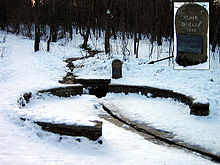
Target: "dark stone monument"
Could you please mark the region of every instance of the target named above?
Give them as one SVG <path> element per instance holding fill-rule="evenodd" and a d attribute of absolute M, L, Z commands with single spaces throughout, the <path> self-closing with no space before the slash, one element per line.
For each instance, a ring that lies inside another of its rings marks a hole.
<path fill-rule="evenodd" d="M 122 62 L 119 60 L 114 60 L 112 63 L 112 77 L 113 79 L 117 79 L 122 77 Z"/>
<path fill-rule="evenodd" d="M 208 18 L 208 13 L 206 9 L 200 5 L 191 3 L 192 4 L 186 4 L 180 7 L 177 11 L 175 19 L 176 32 L 177 40 L 177 55 L 175 60 L 179 65 L 184 66 L 195 65 L 197 64 L 206 62 L 208 57 L 207 54 L 207 40 Z"/>

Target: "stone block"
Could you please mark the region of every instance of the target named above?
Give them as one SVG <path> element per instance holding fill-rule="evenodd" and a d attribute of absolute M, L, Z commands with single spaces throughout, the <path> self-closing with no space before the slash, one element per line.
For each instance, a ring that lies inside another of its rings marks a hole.
<path fill-rule="evenodd" d="M 56 96 L 61 97 L 67 97 L 77 95 L 82 95 L 83 93 L 83 87 L 82 85 L 78 85 L 76 86 L 72 86 L 62 87 L 54 88 L 46 90 L 43 90 L 39 91 L 39 93 L 43 93 L 48 92 Z"/>
<path fill-rule="evenodd" d="M 45 122 L 40 122 L 36 121 L 38 122 L 33 122 L 42 127 L 42 129 L 53 133 L 57 133 L 61 135 L 74 136 L 82 136 L 86 137 L 91 140 L 97 140 L 101 135 L 102 137 L 102 124 L 104 124 L 100 121 L 91 121 L 95 123 L 95 126 L 90 126 L 76 125 L 58 124 L 51 123 Z"/>
<path fill-rule="evenodd" d="M 112 77 L 113 79 L 117 79 L 122 77 L 122 62 L 119 60 L 114 60 L 112 63 Z"/>
<path fill-rule="evenodd" d="M 191 105 L 191 109 L 190 114 L 192 114 L 198 116 L 208 116 L 209 114 L 209 103 L 204 103 L 206 104 L 202 103 L 194 103 Z"/>

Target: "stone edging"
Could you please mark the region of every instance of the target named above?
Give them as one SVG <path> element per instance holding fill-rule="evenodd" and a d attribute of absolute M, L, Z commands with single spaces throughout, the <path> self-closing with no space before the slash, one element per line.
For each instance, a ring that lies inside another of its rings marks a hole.
<path fill-rule="evenodd" d="M 61 135 L 72 136 L 83 136 L 88 138 L 88 139 L 96 141 L 101 135 L 102 137 L 102 124 L 104 124 L 100 121 L 96 121 L 97 120 L 93 121 L 89 121 L 94 123 L 94 126 L 73 125 L 68 125 L 64 123 L 58 124 L 46 122 L 34 121 L 32 122 L 40 126 L 43 130 L 54 133 L 57 133 Z M 30 119 L 20 118 L 23 121 L 29 120 Z"/>
<path fill-rule="evenodd" d="M 74 125 L 68 125 L 64 123 L 57 124 L 48 122 L 44 122 L 34 121 L 32 122 L 40 126 L 43 130 L 54 133 L 57 133 L 61 135 L 74 136 L 83 136 L 88 138 L 88 139 L 96 141 L 97 140 L 101 145 L 102 141 L 97 139 L 103 135 L 102 134 L 102 124 L 104 124 L 100 121 L 95 121 L 90 121 L 95 124 L 94 126 Z M 38 91 L 36 95 L 38 95 L 44 93 L 50 93 L 53 95 L 61 97 L 68 97 L 76 95 L 80 95 L 83 94 L 83 86 L 79 84 L 79 85 L 70 86 L 64 87 L 50 88 L 52 89 L 42 90 Z M 30 100 L 33 95 L 32 93 L 25 93 L 18 101 L 20 107 L 24 107 Z M 19 118 L 23 121 L 30 120 L 25 118 Z"/>
<path fill-rule="evenodd" d="M 140 93 L 148 97 L 153 97 L 153 98 L 157 97 L 168 98 L 172 98 L 181 102 L 189 106 L 191 111 L 190 110 L 190 114 L 196 115 L 199 116 L 205 116 L 209 115 L 209 103 L 204 103 L 196 102 L 195 103 L 193 98 L 180 93 L 174 92 L 172 90 L 162 89 L 146 86 L 140 86 L 124 85 L 114 84 L 110 84 L 108 90 L 110 91 L 108 92 L 119 93 L 126 93 L 124 94 L 133 93 Z"/>
<path fill-rule="evenodd" d="M 87 80 L 79 79 L 81 80 L 76 80 L 84 85 L 78 84 L 79 85 L 76 84 L 72 86 L 52 88 L 51 89 L 43 90 L 38 91 L 37 94 L 46 93 L 50 93 L 56 96 L 63 97 L 68 97 L 76 95 L 82 95 L 83 93 L 83 88 L 87 88 L 89 90 L 89 94 L 101 96 L 101 97 L 106 95 L 106 94 L 110 92 L 117 93 L 126 93 L 124 94 L 133 93 L 141 93 L 141 94 L 146 96 L 147 97 L 154 97 L 173 98 L 189 106 L 191 110 L 191 114 L 195 115 L 204 116 L 209 114 L 209 103 L 194 103 L 194 99 L 188 96 L 169 90 L 156 88 L 145 86 L 120 85 L 118 84 L 109 84 L 111 80 L 99 80 L 95 79 Z M 51 132 L 58 133 L 62 135 L 65 133 L 65 135 L 69 135 L 74 136 L 74 133 L 67 133 L 68 131 L 62 131 L 61 127 L 66 130 L 73 131 L 73 127 L 76 128 L 73 125 L 70 129 L 70 127 L 64 124 L 57 125 L 52 123 L 47 123 L 33 122 L 39 125 L 44 129 Z M 18 101 L 19 105 L 22 107 L 29 103 L 31 96 L 32 98 L 32 93 L 25 93 Z M 97 135 L 102 135 L 102 129 L 98 128 L 98 134 L 95 130 L 93 134 L 95 137 L 87 137 L 91 140 L 96 139 Z M 87 136 L 83 133 L 80 135 L 78 132 L 78 136 Z M 54 129 L 57 130 L 61 130 L 59 131 L 53 131 Z"/>
<path fill-rule="evenodd" d="M 172 146 L 179 149 L 184 149 L 188 151 L 194 152 L 200 154 L 201 154 L 201 156 L 205 158 L 219 163 L 220 161 L 220 155 L 216 155 L 201 147 L 201 146 L 189 144 L 183 141 L 175 139 L 173 134 L 169 132 L 166 132 L 162 130 L 158 130 L 150 126 L 142 124 L 135 122 L 123 117 L 124 116 L 119 115 L 116 113 L 113 112 L 116 111 L 112 109 L 107 107 L 105 104 L 101 104 L 104 110 L 111 116 L 115 119 L 124 124 L 125 124 L 134 129 L 139 133 L 143 133 L 151 136 L 149 140 L 153 141 L 154 142 L 163 142 L 164 146 L 165 144 L 171 146 Z"/>

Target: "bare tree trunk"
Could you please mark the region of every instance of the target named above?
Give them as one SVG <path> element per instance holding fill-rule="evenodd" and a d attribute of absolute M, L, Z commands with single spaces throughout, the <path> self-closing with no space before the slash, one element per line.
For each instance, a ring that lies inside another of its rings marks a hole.
<path fill-rule="evenodd" d="M 115 27 L 113 27 L 112 30 L 112 34 L 115 40 L 117 39 L 117 34 L 115 33 L 117 33 L 115 29 Z"/>
<path fill-rule="evenodd" d="M 69 30 L 70 38 L 72 41 L 73 37 L 73 32 L 72 25 L 69 25 L 69 29 L 68 27 Z"/>
<path fill-rule="evenodd" d="M 50 29 L 51 31 L 51 33 L 52 37 L 51 35 L 52 39 L 51 38 L 52 42 L 56 42 L 57 40 L 57 26 L 56 25 L 52 25 Z"/>
<path fill-rule="evenodd" d="M 138 19 L 139 13 L 138 15 L 139 5 L 139 1 L 136 2 L 135 15 L 135 20 L 134 35 L 134 54 L 136 54 L 136 58 L 138 58 L 138 50 L 137 46 L 139 46 L 139 38 L 137 38 L 137 33 L 138 23 L 139 23 Z"/>
<path fill-rule="evenodd" d="M 83 41 L 82 48 L 87 49 L 88 47 L 88 41 L 90 33 L 90 28 L 88 25 L 86 29 L 86 34 L 83 33 L 84 43 Z M 81 32 L 81 34 L 82 34 L 82 33 Z"/>
<path fill-rule="evenodd" d="M 134 56 L 136 53 L 136 47 L 137 37 L 136 30 L 134 30 Z"/>
<path fill-rule="evenodd" d="M 68 18 L 69 16 L 68 23 L 68 29 L 71 41 L 73 38 L 73 34 L 72 21 L 72 8 L 73 4 L 72 0 L 69 0 L 71 1 L 67 1 L 69 2 L 68 13 Z"/>
<path fill-rule="evenodd" d="M 152 13 L 153 11 L 152 18 L 152 25 L 150 35 L 151 33 L 151 42 L 153 48 L 153 43 L 156 39 L 156 34 L 157 30 L 156 25 L 157 21 L 156 14 L 156 0 L 153 0 L 152 3 Z"/>
<path fill-rule="evenodd" d="M 16 23 L 14 29 L 15 27 L 14 32 L 15 34 L 19 34 L 20 32 L 20 23 Z"/>
<path fill-rule="evenodd" d="M 149 59 L 153 58 L 152 57 L 154 45 L 152 41 L 151 44 L 152 45 L 151 47 L 150 56 L 149 54 Z"/>
<path fill-rule="evenodd" d="M 171 53 L 172 45 L 172 40 L 170 36 L 169 41 L 169 58 L 171 57 Z M 169 60 L 169 67 L 170 65 L 170 59 Z"/>
<path fill-rule="evenodd" d="M 136 58 L 138 58 L 139 48 L 139 46 L 140 38 L 138 38 L 136 51 Z"/>
<path fill-rule="evenodd" d="M 34 49 L 35 53 L 37 51 L 39 51 L 40 37 L 40 33 L 39 18 L 39 0 L 36 0 L 35 3 L 35 38 Z"/>
<path fill-rule="evenodd" d="M 216 27 L 215 32 L 213 36 L 213 39 L 212 50 L 210 51 L 215 52 L 216 47 L 217 43 L 216 45 L 217 34 L 219 27 L 219 22 L 220 22 L 219 20 L 216 24 L 215 29 Z"/>
<path fill-rule="evenodd" d="M 136 58 L 138 58 L 139 49 L 140 37 L 141 39 L 140 35 L 142 34 L 138 34 L 138 37 L 137 34 L 135 34 L 134 43 L 134 51 L 136 55 Z"/>
<path fill-rule="evenodd" d="M 50 51 L 50 47 L 51 37 L 51 32 L 50 30 L 49 40 L 48 38 L 47 45 L 47 51 L 49 52 Z"/>
<path fill-rule="evenodd" d="M 51 17 L 52 21 L 50 28 L 51 34 L 51 38 L 52 42 L 56 42 L 57 40 L 57 34 L 58 28 L 55 21 L 55 1 L 53 0 L 52 3 L 52 13 L 51 11 L 52 15 L 51 13 L 52 17 L 51 15 L 52 19 Z"/>
<path fill-rule="evenodd" d="M 111 2 L 112 4 L 111 0 L 109 0 L 107 4 L 108 6 L 106 8 L 106 16 L 105 20 L 106 18 L 105 22 L 106 20 L 105 29 L 105 52 L 106 54 L 110 53 L 110 39 L 111 35 L 110 32 L 110 28 L 111 24 L 110 26 L 111 20 L 111 13 L 109 13 L 111 8 Z"/>
<path fill-rule="evenodd" d="M 39 51 L 40 37 L 40 31 L 39 24 L 37 23 L 35 23 L 35 40 L 34 49 L 35 53 L 37 51 Z"/>
<path fill-rule="evenodd" d="M 105 52 L 107 54 L 110 52 L 110 43 L 109 40 L 110 40 L 110 28 L 108 24 L 108 22 L 106 26 L 106 31 L 105 31 Z M 108 18 L 107 18 L 108 19 Z M 108 21 L 108 20 L 107 21 Z"/>
<path fill-rule="evenodd" d="M 31 28 L 32 24 L 29 23 L 28 26 L 28 33 L 27 34 L 29 38 L 32 38 Z"/>

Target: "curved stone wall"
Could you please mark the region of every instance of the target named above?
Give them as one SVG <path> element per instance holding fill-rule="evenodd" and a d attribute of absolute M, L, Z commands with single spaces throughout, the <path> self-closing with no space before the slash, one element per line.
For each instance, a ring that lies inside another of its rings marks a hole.
<path fill-rule="evenodd" d="M 205 103 L 195 102 L 193 98 L 180 93 L 174 92 L 172 90 L 162 89 L 146 86 L 120 85 L 122 84 L 108 84 L 111 82 L 108 80 L 96 80 L 98 79 L 84 80 L 80 79 L 79 82 L 82 82 L 83 85 L 80 84 L 72 86 L 53 88 L 39 91 L 38 93 L 44 93 L 48 92 L 56 96 L 63 97 L 67 97 L 77 95 L 82 95 L 83 93 L 83 88 L 85 88 L 89 90 L 89 94 L 94 95 L 98 97 L 102 97 L 106 95 L 106 94 L 110 92 L 115 93 L 126 93 L 124 94 L 133 93 L 140 93 L 145 96 L 150 97 L 172 98 L 181 102 L 189 106 L 191 110 L 190 113 L 191 114 L 199 116 L 205 116 L 209 115 L 209 103 Z M 29 102 L 29 98 L 30 99 L 32 94 L 30 93 L 26 93 L 19 99 L 19 103 L 21 106 L 25 106 L 25 104 Z"/>
<path fill-rule="evenodd" d="M 101 97 L 105 96 L 108 92 L 117 93 L 126 93 L 124 94 L 133 93 L 140 93 L 148 97 L 153 97 L 172 98 L 181 102 L 189 106 L 191 110 L 190 114 L 201 116 L 209 115 L 209 103 L 194 103 L 194 99 L 190 97 L 180 93 L 174 92 L 170 90 L 156 88 L 145 86 L 119 85 L 121 84 L 108 84 L 111 82 L 108 80 L 104 80 L 100 81 L 96 80 L 85 80 L 87 81 L 80 80 L 83 85 L 80 84 L 71 86 L 54 88 L 43 90 L 38 91 L 37 94 L 46 93 L 50 93 L 56 96 L 63 97 L 68 97 L 76 95 L 83 95 L 83 88 L 87 88 L 89 90 L 89 94 L 96 95 L 97 97 Z M 59 133 L 61 135 L 80 136 L 84 136 L 91 140 L 97 140 L 102 134 L 102 122 L 96 120 L 96 125 L 90 127 L 70 125 L 66 125 L 65 123 L 57 124 L 49 123 L 45 123 L 33 121 L 36 125 L 37 124 L 43 128 L 41 129 L 55 133 Z M 33 95 L 32 93 L 25 93 L 18 101 L 20 107 L 24 107 L 28 102 L 29 104 L 30 99 Z M 20 118 L 23 120 L 30 120 L 28 119 Z"/>
<path fill-rule="evenodd" d="M 209 103 L 204 103 L 196 102 L 195 103 L 193 98 L 180 93 L 174 92 L 172 90 L 162 89 L 146 86 L 140 86 L 124 85 L 114 84 L 110 84 L 108 87 L 108 92 L 119 93 L 126 93 L 124 94 L 133 93 L 140 93 L 148 97 L 155 97 L 168 98 L 172 98 L 181 102 L 189 106 L 191 110 L 190 113 L 191 114 L 199 116 L 205 116 L 209 115 Z"/>

